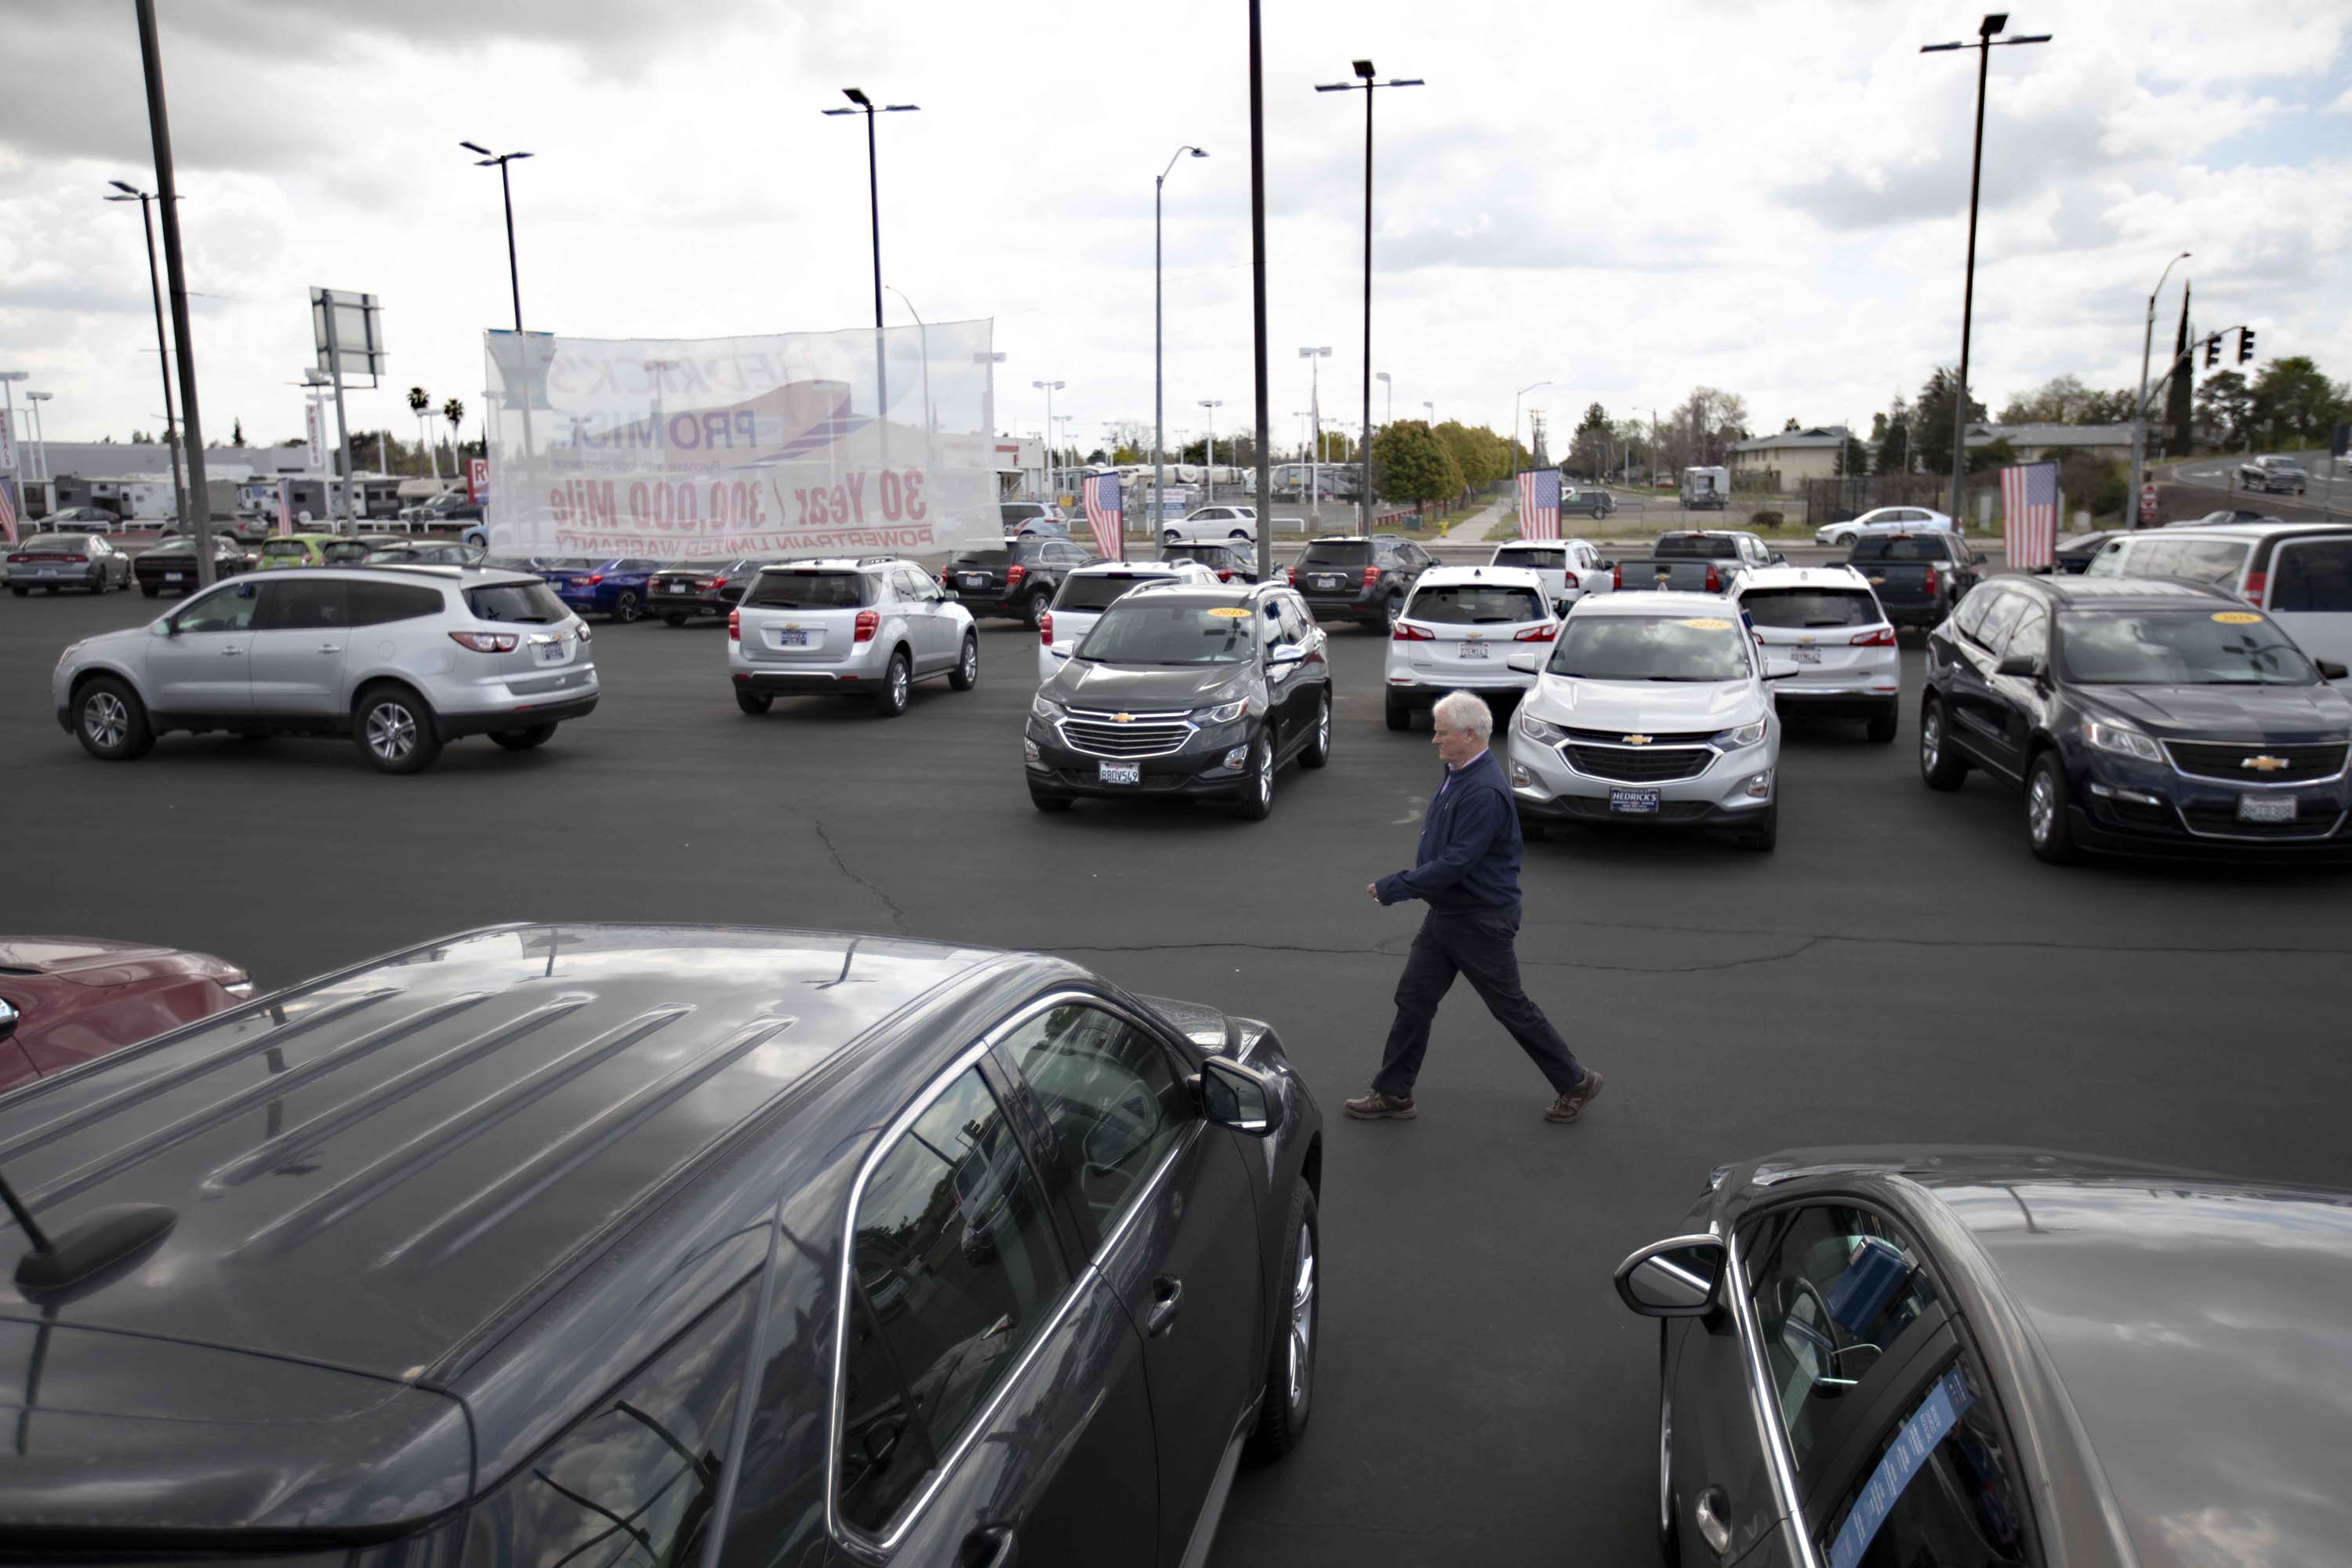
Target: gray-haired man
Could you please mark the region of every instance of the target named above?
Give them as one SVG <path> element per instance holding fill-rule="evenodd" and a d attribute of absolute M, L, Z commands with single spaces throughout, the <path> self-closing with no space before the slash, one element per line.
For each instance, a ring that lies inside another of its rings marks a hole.
<path fill-rule="evenodd" d="M 1488 750 L 1494 717 L 1481 698 L 1457 691 L 1439 700 L 1433 711 L 1433 743 L 1448 771 L 1424 816 L 1414 868 L 1372 882 L 1367 891 L 1383 906 L 1412 897 L 1430 904 L 1395 993 L 1397 1012 L 1370 1094 L 1343 1102 L 1348 1115 L 1360 1119 L 1411 1119 L 1418 1113 L 1412 1095 L 1436 1009 L 1457 973 L 1466 975 L 1490 1010 L 1550 1081 L 1556 1095 L 1544 1113 L 1547 1121 L 1573 1122 L 1601 1089 L 1601 1075 L 1582 1066 L 1521 986 L 1513 942 L 1520 919 L 1518 872 L 1522 841 L 1517 812 L 1500 767 Z"/>

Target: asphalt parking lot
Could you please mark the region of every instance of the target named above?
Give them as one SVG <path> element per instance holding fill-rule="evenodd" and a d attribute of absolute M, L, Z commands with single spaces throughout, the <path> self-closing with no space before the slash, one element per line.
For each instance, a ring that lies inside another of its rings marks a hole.
<path fill-rule="evenodd" d="M 2015 800 L 1979 778 L 1950 797 L 1917 783 L 1910 723 L 1891 747 L 1866 744 L 1858 723 L 1793 726 L 1782 756 L 1780 845 L 1773 856 L 1643 833 L 1562 835 L 1528 848 L 1521 954 L 1530 989 L 1609 1085 L 1583 1124 L 1544 1124 L 1548 1087 L 1463 987 L 1445 1005 L 1412 1123 L 1349 1123 L 1338 1110 L 1374 1068 L 1414 912 L 1374 906 L 1365 882 L 1405 864 L 1437 768 L 1425 728 L 1400 736 L 1381 727 L 1379 637 L 1339 626 L 1330 640 L 1340 695 L 1333 766 L 1281 775 L 1273 819 L 1255 825 L 1180 805 L 1084 803 L 1066 816 L 1031 809 L 1019 766 L 1020 718 L 1035 687 L 1032 640 L 1008 623 L 987 623 L 976 692 L 926 686 L 895 723 L 855 704 L 789 699 L 754 719 L 730 700 L 719 626 L 597 627 L 604 706 L 532 753 L 466 740 L 418 778 L 377 776 L 342 742 L 170 737 L 137 764 L 96 763 L 54 721 L 47 675 L 65 643 L 154 614 L 138 595 L 0 597 L 0 782 L 11 805 L 0 860 L 8 929 L 142 938 L 222 953 L 275 985 L 442 932 L 509 920 L 670 920 L 839 927 L 1057 951 L 1136 990 L 1200 999 L 1274 1021 L 1327 1110 L 1323 1319 L 1316 1421 L 1302 1449 L 1278 1468 L 1244 1474 L 1216 1558 L 1221 1564 L 1637 1563 L 1653 1551 L 1656 1331 L 1616 1304 L 1608 1274 L 1622 1255 L 1673 1227 L 1715 1163 L 1782 1145 L 1940 1142 L 2042 1144 L 2294 1181 L 2352 1184 L 2340 1110 L 2352 1097 L 2341 1036 L 2352 889 L 2344 873 L 2103 864 L 2053 870 L 2029 856 Z"/>

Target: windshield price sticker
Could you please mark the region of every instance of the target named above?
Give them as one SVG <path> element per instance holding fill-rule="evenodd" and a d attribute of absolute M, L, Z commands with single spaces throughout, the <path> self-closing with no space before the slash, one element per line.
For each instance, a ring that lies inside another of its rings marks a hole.
<path fill-rule="evenodd" d="M 1686 628 L 1704 631 L 1724 631 L 1731 629 L 1732 623 L 1727 619 L 1709 617 L 1684 619 L 1678 624 Z"/>
<path fill-rule="evenodd" d="M 1206 612 L 1213 617 L 1231 619 L 1248 619 L 1251 612 L 1246 607 L 1232 606 L 1213 606 Z"/>
<path fill-rule="evenodd" d="M 2236 611 L 2226 611 L 2213 614 L 2210 618 L 2214 622 L 2226 625 L 2252 625 L 2260 623 L 2261 617 L 2256 614 Z"/>
<path fill-rule="evenodd" d="M 1892 1442 L 1831 1545 L 1829 1555 L 1830 1568 L 1855 1568 L 1895 1503 L 1975 1399 L 1959 1367 L 1956 1365 L 1937 1382 Z"/>

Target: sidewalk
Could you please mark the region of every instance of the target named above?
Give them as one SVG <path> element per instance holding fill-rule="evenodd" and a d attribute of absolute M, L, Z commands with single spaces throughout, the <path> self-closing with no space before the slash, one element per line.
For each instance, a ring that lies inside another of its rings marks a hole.
<path fill-rule="evenodd" d="M 1465 516 L 1433 538 L 1431 543 L 1475 544 L 1486 542 L 1486 532 L 1497 521 L 1516 516 L 1517 496 L 1512 491 L 1497 496 L 1486 506 Z"/>

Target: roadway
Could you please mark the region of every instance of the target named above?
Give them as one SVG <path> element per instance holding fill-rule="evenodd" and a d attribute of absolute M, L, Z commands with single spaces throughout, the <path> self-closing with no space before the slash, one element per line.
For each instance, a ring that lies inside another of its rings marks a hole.
<path fill-rule="evenodd" d="M 2209 510 L 2244 509 L 2292 521 L 2334 521 L 2352 520 L 2352 467 L 2341 466 L 2325 449 L 2288 454 L 2305 468 L 2310 479 L 2304 496 L 2242 490 L 2236 484 L 2240 456 L 2222 454 L 2182 460 L 2156 469 L 2159 483 L 2172 488 L 2175 500 L 2191 500 L 2191 507 L 2172 506 L 2169 511 L 2198 516 L 2197 507 Z"/>
<path fill-rule="evenodd" d="M 1447 1001 L 1412 1123 L 1349 1123 L 1338 1110 L 1374 1069 L 1414 913 L 1375 907 L 1363 884 L 1406 863 L 1435 769 L 1425 729 L 1391 735 L 1381 722 L 1381 638 L 1336 627 L 1337 757 L 1320 774 L 1283 773 L 1272 821 L 1247 825 L 1205 810 L 1092 805 L 1046 817 L 1027 804 L 1014 741 L 1034 687 L 1034 643 L 1007 624 L 988 625 L 978 691 L 923 688 L 899 721 L 810 699 L 749 719 L 729 699 L 718 627 L 598 626 L 604 705 L 541 751 L 516 756 L 468 740 L 416 779 L 373 775 L 345 742 L 173 738 L 131 766 L 94 763 L 53 721 L 47 679 L 67 641 L 152 615 L 145 599 L 0 596 L 0 787 L 16 805 L 3 863 L 10 928 L 163 941 L 230 955 L 273 986 L 466 926 L 513 920 L 712 921 L 839 927 L 1057 951 L 1136 989 L 1202 999 L 1275 1022 L 1328 1115 L 1318 1408 L 1300 1451 L 1241 1480 L 1215 1559 L 1224 1568 L 1647 1561 L 1654 1501 L 1656 1329 L 1617 1305 L 1608 1275 L 1626 1251 L 1674 1229 L 1714 1164 L 1779 1146 L 1907 1140 L 2040 1144 L 2352 1187 L 2340 1108 L 2352 1100 L 2352 1065 L 2336 1047 L 2351 942 L 2342 875 L 2103 865 L 2046 869 L 2029 857 L 2015 800 L 1979 779 L 1951 797 L 1919 785 L 1910 726 L 1888 747 L 1842 723 L 1795 728 L 1783 754 L 1780 848 L 1765 858 L 1699 839 L 1581 833 L 1528 847 L 1522 958 L 1530 988 L 1609 1083 L 1583 1125 L 1545 1125 L 1546 1085 L 1465 990 Z"/>

